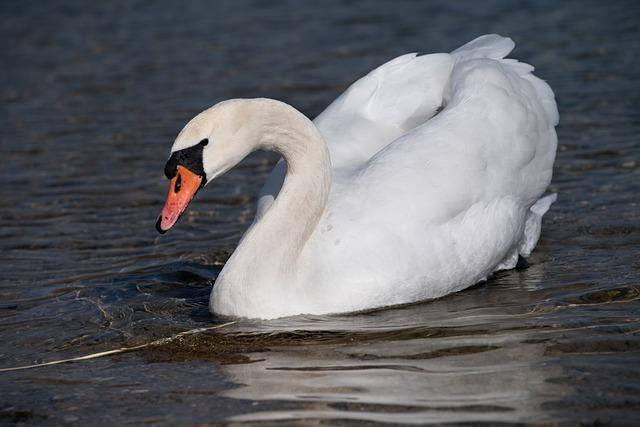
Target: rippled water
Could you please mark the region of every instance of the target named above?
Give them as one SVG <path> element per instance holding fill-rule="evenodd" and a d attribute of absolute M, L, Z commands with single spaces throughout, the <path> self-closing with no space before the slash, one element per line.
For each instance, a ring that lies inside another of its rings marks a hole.
<path fill-rule="evenodd" d="M 0 374 L 0 423 L 125 425 L 242 422 L 280 425 L 323 420 L 323 424 L 366 423 L 487 422 L 629 424 L 640 415 L 640 208 L 639 10 L 636 2 L 539 1 L 521 2 L 243 2 L 112 2 L 95 6 L 80 2 L 2 2 L 2 74 L 0 239 L 2 274 L 0 280 L 0 368 L 48 361 L 149 342 L 185 330 L 224 322 L 208 315 L 207 300 L 213 280 L 253 216 L 256 193 L 276 159 L 259 153 L 199 194 L 190 211 L 172 232 L 159 238 L 153 227 L 168 185 L 162 172 L 171 142 L 186 121 L 201 110 L 225 98 L 266 96 L 284 100 L 313 117 L 353 80 L 389 58 L 410 51 L 448 51 L 485 32 L 500 32 L 517 40 L 516 57 L 532 63 L 556 91 L 561 114 L 558 157 L 552 190 L 560 195 L 544 222 L 543 237 L 526 270 L 503 272 L 489 282 L 436 301 L 354 315 L 292 318 L 266 322 L 244 321 L 218 330 L 186 336 L 164 345 L 95 360 Z"/>

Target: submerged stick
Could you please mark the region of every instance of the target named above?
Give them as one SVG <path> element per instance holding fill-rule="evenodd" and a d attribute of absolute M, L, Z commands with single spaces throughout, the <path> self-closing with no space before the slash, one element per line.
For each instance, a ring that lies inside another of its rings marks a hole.
<path fill-rule="evenodd" d="M 218 329 L 237 323 L 239 321 L 232 321 L 226 323 L 209 327 L 199 328 L 189 330 L 181 332 L 169 337 L 161 338 L 151 342 L 131 347 L 122 347 L 117 349 L 100 352 L 72 358 L 58 360 L 30 365 L 18 366 L 19 367 L 0 368 L 0 372 L 5 372 L 29 369 L 66 363 L 87 360 L 117 354 L 134 351 L 153 346 L 166 344 L 176 339 L 181 337 L 211 330 Z"/>

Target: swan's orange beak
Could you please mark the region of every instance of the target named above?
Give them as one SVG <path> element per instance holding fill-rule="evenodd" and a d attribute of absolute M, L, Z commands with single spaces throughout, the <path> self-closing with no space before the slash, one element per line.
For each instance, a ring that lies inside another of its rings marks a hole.
<path fill-rule="evenodd" d="M 199 189 L 202 183 L 203 177 L 190 171 L 190 170 L 178 164 L 176 175 L 170 180 L 170 186 L 166 201 L 159 218 L 156 223 L 156 228 L 159 233 L 163 234 L 171 228 L 177 221 Z"/>

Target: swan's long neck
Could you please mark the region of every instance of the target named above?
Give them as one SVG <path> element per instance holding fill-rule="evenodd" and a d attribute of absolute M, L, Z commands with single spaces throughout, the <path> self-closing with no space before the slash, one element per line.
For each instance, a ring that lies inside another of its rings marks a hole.
<path fill-rule="evenodd" d="M 211 305 L 216 313 L 247 316 L 255 309 L 250 306 L 262 304 L 267 294 L 272 298 L 274 292 L 283 292 L 291 296 L 296 290 L 295 279 L 299 257 L 324 212 L 330 190 L 331 170 L 330 157 L 326 144 L 314 124 L 302 114 L 286 104 L 269 100 L 254 100 L 245 119 L 251 121 L 251 132 L 256 138 L 256 148 L 278 152 L 285 160 L 287 168 L 286 177 L 278 195 L 269 209 L 253 223 L 244 236 L 216 282 Z"/>
<path fill-rule="evenodd" d="M 267 212 L 254 223 L 243 239 L 237 250 L 242 254 L 249 251 L 262 259 L 271 258 L 272 263 L 285 267 L 294 262 L 316 226 L 325 208 L 329 192 L 331 172 L 330 159 L 326 145 L 316 127 L 310 120 L 293 108 L 285 104 L 273 101 L 259 116 L 258 131 L 260 135 L 259 148 L 277 152 L 285 159 L 287 167 L 286 177 L 277 198 Z M 275 254 L 284 258 L 276 262 Z"/>

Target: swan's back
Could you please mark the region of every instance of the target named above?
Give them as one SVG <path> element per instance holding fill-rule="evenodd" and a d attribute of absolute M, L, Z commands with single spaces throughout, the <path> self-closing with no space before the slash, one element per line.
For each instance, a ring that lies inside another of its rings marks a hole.
<path fill-rule="evenodd" d="M 511 39 L 495 35 L 486 35 L 478 38 L 453 52 L 451 72 L 441 88 L 431 90 L 431 95 L 438 92 L 442 96 L 430 105 L 442 105 L 442 111 L 434 117 L 426 117 L 423 122 L 384 146 L 356 168 L 355 174 L 346 176 L 349 182 L 336 182 L 337 191 L 349 193 L 356 202 L 354 215 L 362 215 L 361 207 L 372 203 L 368 215 L 381 222 L 387 218 L 392 221 L 416 222 L 412 215 L 419 215 L 423 221 L 444 221 L 468 209 L 475 202 L 503 197 L 519 198 L 528 208 L 538 200 L 550 183 L 557 142 L 555 127 L 558 122 L 558 114 L 553 92 L 546 83 L 532 74 L 533 66 L 510 59 L 502 59 L 515 46 Z M 392 202 L 395 206 L 408 205 L 404 211 L 392 214 L 382 209 L 372 208 Z"/>

